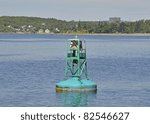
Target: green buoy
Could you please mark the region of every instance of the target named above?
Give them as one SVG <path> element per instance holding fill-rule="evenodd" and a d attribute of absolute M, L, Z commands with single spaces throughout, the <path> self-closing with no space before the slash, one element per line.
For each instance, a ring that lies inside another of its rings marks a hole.
<path fill-rule="evenodd" d="M 68 91 L 96 91 L 97 89 L 97 87 L 96 83 L 88 79 L 87 72 L 87 68 L 86 51 L 86 46 L 85 41 L 80 41 L 82 40 L 76 38 L 74 39 L 70 39 L 68 40 L 67 49 L 66 63 L 65 70 L 65 75 L 66 79 L 61 81 L 60 82 L 56 84 L 56 90 L 57 92 Z"/>

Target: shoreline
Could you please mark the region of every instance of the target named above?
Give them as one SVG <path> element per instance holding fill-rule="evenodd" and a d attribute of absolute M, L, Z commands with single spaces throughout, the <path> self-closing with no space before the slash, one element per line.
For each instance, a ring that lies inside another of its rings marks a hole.
<path fill-rule="evenodd" d="M 3 33 L 1 32 L 0 34 L 21 34 L 22 35 L 27 34 L 31 35 L 29 34 L 42 35 L 79 35 L 80 36 L 85 35 L 85 36 L 89 35 L 93 36 L 91 35 L 96 36 L 150 36 L 150 33 L 98 33 L 100 34 L 94 33 L 96 34 L 92 33 L 94 34 L 90 33 L 53 33 L 49 34 L 45 33 Z"/>
<path fill-rule="evenodd" d="M 93 34 L 86 34 L 82 33 L 84 34 L 61 34 L 64 35 L 91 35 L 95 36 L 93 35 L 97 36 L 95 35 L 99 36 L 97 35 L 102 36 L 150 36 L 150 33 L 133 33 L 129 34 L 125 33 L 107 33 Z"/>

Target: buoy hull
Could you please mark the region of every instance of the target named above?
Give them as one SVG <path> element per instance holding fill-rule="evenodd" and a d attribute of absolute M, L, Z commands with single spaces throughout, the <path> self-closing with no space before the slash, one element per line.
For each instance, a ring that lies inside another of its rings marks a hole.
<path fill-rule="evenodd" d="M 96 83 L 90 80 L 84 79 L 85 80 L 80 80 L 77 78 L 70 78 L 72 79 L 63 80 L 65 81 L 60 81 L 60 82 L 56 84 L 56 92 L 60 92 L 71 91 L 82 91 L 80 92 L 87 91 L 97 91 L 97 87 Z"/>
<path fill-rule="evenodd" d="M 86 92 L 86 91 L 89 92 L 87 91 L 96 92 L 97 90 L 97 88 L 56 88 L 56 92 L 73 92 L 73 91 Z"/>

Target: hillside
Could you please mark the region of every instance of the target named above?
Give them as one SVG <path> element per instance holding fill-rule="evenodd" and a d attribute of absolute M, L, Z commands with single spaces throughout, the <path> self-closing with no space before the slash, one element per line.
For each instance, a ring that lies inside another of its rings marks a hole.
<path fill-rule="evenodd" d="M 30 17 L 16 16 L 18 17 L 12 16 L 1 16 L 0 19 L 0 33 L 48 33 L 46 34 L 55 33 L 64 33 L 68 34 L 73 33 L 91 33 L 89 34 L 96 33 L 150 33 L 150 20 L 141 20 L 133 22 L 122 21 L 120 22 L 111 23 L 107 21 L 72 21 L 58 20 L 54 18 L 44 18 L 34 17 Z"/>

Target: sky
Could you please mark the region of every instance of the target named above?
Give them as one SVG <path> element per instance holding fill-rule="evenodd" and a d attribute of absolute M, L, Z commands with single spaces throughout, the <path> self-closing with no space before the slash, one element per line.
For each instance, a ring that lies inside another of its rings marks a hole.
<path fill-rule="evenodd" d="M 0 16 L 32 16 L 36 17 L 53 18 L 70 21 L 71 20 L 92 21 L 98 21 L 98 20 L 102 21 L 107 20 L 111 17 L 121 17 L 121 20 L 132 21 L 143 19 L 150 19 L 150 0 L 0 0 Z"/>

